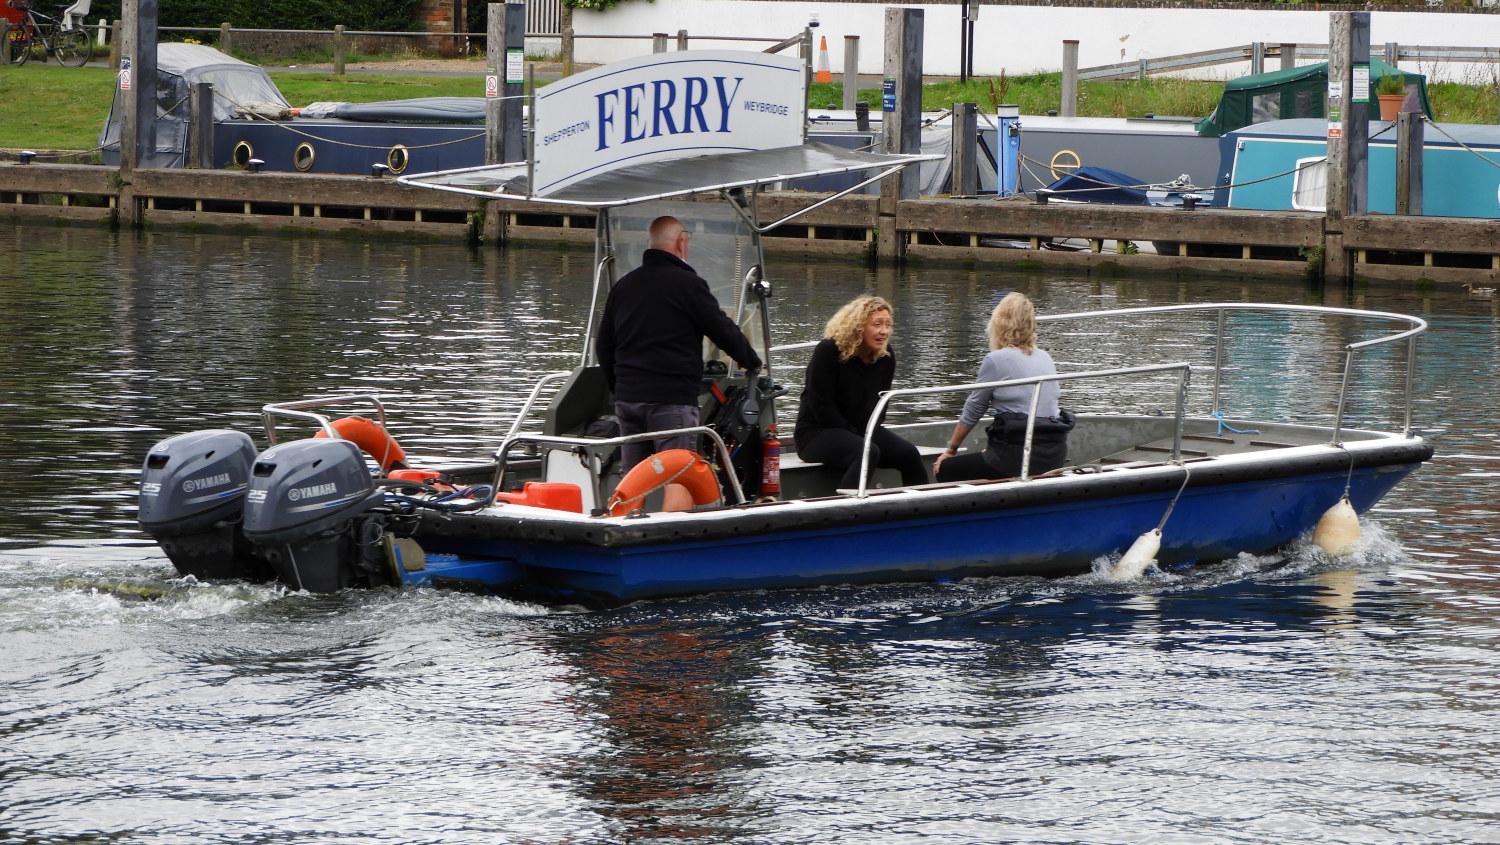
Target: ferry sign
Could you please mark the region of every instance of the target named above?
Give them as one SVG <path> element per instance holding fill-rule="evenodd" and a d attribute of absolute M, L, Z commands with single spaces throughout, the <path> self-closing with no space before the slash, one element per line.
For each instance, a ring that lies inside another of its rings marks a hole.
<path fill-rule="evenodd" d="M 701 50 L 655 54 L 600 67 L 538 89 L 533 110 L 531 195 L 542 198 L 584 179 L 629 165 L 701 155 L 769 149 L 803 144 L 806 100 L 804 65 L 800 59 L 756 52 Z"/>

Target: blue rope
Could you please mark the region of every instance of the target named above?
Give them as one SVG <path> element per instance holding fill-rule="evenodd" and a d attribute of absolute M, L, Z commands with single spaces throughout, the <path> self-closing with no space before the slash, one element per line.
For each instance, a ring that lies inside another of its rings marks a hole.
<path fill-rule="evenodd" d="M 1218 431 L 1216 436 L 1222 436 L 1225 430 L 1239 434 L 1259 434 L 1259 430 L 1242 430 L 1231 427 L 1224 422 L 1224 416 L 1223 412 L 1214 412 L 1213 417 L 1218 421 Z"/>

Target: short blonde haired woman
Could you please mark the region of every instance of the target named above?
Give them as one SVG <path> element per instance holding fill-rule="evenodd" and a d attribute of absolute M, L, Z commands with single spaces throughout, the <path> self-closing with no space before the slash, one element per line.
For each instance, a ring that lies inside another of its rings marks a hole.
<path fill-rule="evenodd" d="M 938 481 L 945 482 L 1016 477 L 1020 475 L 1027 418 L 1034 385 L 975 390 L 969 395 L 945 450 L 932 466 Z M 1035 308 L 1025 294 L 1010 292 L 994 307 L 986 329 L 991 349 L 982 362 L 975 382 L 990 382 L 1053 375 L 1058 371 L 1049 353 L 1037 347 Z M 1038 474 L 1065 465 L 1067 434 L 1073 426 L 1073 416 L 1058 406 L 1059 392 L 1057 381 L 1041 383 L 1032 448 L 1030 474 Z M 955 457 L 956 451 L 981 418 L 993 411 L 996 419 L 989 425 L 987 448 Z"/>
<path fill-rule="evenodd" d="M 885 299 L 865 294 L 842 306 L 825 325 L 825 338 L 816 345 L 808 366 L 794 436 L 798 456 L 805 461 L 824 464 L 843 471 L 840 488 L 856 488 L 859 484 L 859 470 L 866 428 L 881 392 L 891 389 L 897 359 L 888 344 L 894 327 L 893 308 Z M 928 483 L 929 477 L 916 446 L 877 424 L 872 438 L 870 466 L 898 469 L 904 485 Z"/>

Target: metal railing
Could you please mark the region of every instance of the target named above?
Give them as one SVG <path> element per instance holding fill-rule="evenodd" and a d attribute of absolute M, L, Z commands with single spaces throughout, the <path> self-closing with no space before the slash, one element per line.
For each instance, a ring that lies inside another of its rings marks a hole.
<path fill-rule="evenodd" d="M 262 406 L 262 416 L 269 444 L 273 446 L 277 444 L 276 427 L 276 417 L 305 420 L 317 424 L 326 436 L 336 439 L 343 439 L 326 415 L 305 411 L 309 408 L 366 403 L 376 408 L 380 428 L 386 428 L 387 418 L 384 406 L 374 394 L 357 394 L 320 397 L 282 403 L 273 403 Z"/>
<path fill-rule="evenodd" d="M 1289 62 L 1304 60 L 1312 62 L 1327 61 L 1328 45 L 1324 43 L 1256 43 L 1162 57 L 1148 58 L 1144 57 L 1131 61 L 1079 69 L 1076 77 L 1081 80 L 1113 79 L 1133 77 L 1143 79 L 1151 74 L 1246 62 L 1251 62 L 1251 73 L 1262 73 L 1264 59 L 1279 57 Z M 1387 64 L 1396 65 L 1403 61 L 1420 62 L 1483 63 L 1500 61 L 1500 48 L 1403 45 L 1396 42 L 1387 42 L 1382 45 L 1373 45 Z"/>
<path fill-rule="evenodd" d="M 1217 414 L 1220 410 L 1220 391 L 1225 360 L 1226 318 L 1230 311 L 1297 312 L 1363 318 L 1404 323 L 1407 328 L 1394 334 L 1343 345 L 1345 357 L 1333 430 L 1333 444 L 1338 443 L 1350 385 L 1354 355 L 1363 349 L 1408 340 L 1405 364 L 1402 427 L 1403 436 L 1410 436 L 1415 369 L 1415 346 L 1417 337 L 1426 331 L 1428 323 L 1420 318 L 1402 314 L 1325 306 L 1253 303 L 1205 303 L 1120 309 L 1037 316 L 1037 323 L 1157 313 L 1175 313 L 1195 311 L 1212 311 L 1216 313 L 1211 412 Z"/>
<path fill-rule="evenodd" d="M 1030 480 L 1030 463 L 1037 407 L 1041 385 L 1046 383 L 1170 371 L 1179 371 L 1173 441 L 1170 461 L 1180 461 L 1183 422 L 1185 415 L 1186 393 L 1192 367 L 1186 362 L 1062 374 L 967 384 L 890 390 L 882 393 L 867 423 L 861 457 L 860 483 L 854 495 L 858 499 L 868 497 L 869 456 L 874 432 L 892 399 L 952 392 L 969 392 L 982 389 L 1033 386 L 1023 446 L 1020 481 Z"/>
<path fill-rule="evenodd" d="M 726 444 L 717 432 L 706 426 L 693 427 L 619 436 L 611 438 L 597 438 L 529 433 L 514 433 L 507 436 L 495 454 L 497 461 L 490 502 L 501 489 L 511 450 L 516 444 L 525 443 L 580 448 L 591 452 L 605 450 L 625 444 L 660 439 L 689 434 L 702 434 L 708 436 L 720 460 L 720 465 L 736 504 L 743 504 L 747 501 L 731 463 L 731 456 Z M 596 502 L 603 501 L 600 475 L 594 468 L 590 467 Z"/>

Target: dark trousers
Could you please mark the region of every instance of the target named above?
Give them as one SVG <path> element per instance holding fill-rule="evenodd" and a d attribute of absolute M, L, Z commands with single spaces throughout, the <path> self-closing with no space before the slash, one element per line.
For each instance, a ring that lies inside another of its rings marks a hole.
<path fill-rule="evenodd" d="M 937 475 L 938 482 L 952 482 L 1019 477 L 1022 469 L 1025 433 L 1025 414 L 999 414 L 999 422 L 987 429 L 987 450 L 968 453 L 945 460 Z M 1044 420 L 1037 423 L 1034 430 L 1029 473 L 1034 476 L 1065 466 L 1067 454 L 1067 437 L 1075 423 L 1071 414 L 1063 412 L 1061 421 Z"/>
<path fill-rule="evenodd" d="M 999 477 L 994 469 L 989 466 L 982 451 L 973 451 L 948 458 L 942 464 L 935 479 L 940 482 L 956 482 L 993 479 Z"/>
<path fill-rule="evenodd" d="M 823 464 L 843 471 L 840 488 L 851 489 L 859 487 L 859 474 L 863 437 L 847 430 L 830 428 L 819 431 L 806 442 L 797 444 L 798 457 L 803 461 Z M 919 451 L 914 445 L 883 427 L 877 427 L 872 437 L 869 466 L 899 470 L 903 485 L 925 484 L 930 480 Z"/>

